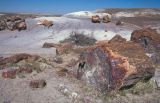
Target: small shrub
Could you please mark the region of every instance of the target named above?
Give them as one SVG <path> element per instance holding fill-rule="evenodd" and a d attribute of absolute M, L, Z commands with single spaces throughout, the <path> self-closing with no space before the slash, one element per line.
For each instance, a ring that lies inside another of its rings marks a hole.
<path fill-rule="evenodd" d="M 74 32 L 72 32 L 69 38 L 68 38 L 60 42 L 62 43 L 67 42 L 71 42 L 78 46 L 86 46 L 95 44 L 95 43 L 97 40 L 95 38 L 87 36 L 82 33 Z"/>

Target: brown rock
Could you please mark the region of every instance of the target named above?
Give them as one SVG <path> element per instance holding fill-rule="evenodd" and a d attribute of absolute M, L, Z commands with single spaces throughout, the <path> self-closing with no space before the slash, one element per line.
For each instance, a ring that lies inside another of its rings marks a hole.
<path fill-rule="evenodd" d="M 92 17 L 92 23 L 100 23 L 101 21 L 100 17 L 97 15 L 93 16 Z"/>
<path fill-rule="evenodd" d="M 45 20 L 41 20 L 43 21 L 39 21 L 41 22 L 37 24 L 45 26 L 49 28 L 52 26 L 53 26 L 53 22 L 51 21 Z"/>
<path fill-rule="evenodd" d="M 43 45 L 43 48 L 48 48 L 57 47 L 57 45 L 53 43 L 49 43 L 45 42 Z"/>
<path fill-rule="evenodd" d="M 40 57 L 36 55 L 32 55 L 23 53 L 19 54 L 17 54 L 10 57 L 0 59 L 0 66 L 6 65 L 8 63 L 12 63 L 13 64 L 18 62 L 22 60 L 34 61 L 39 59 Z"/>
<path fill-rule="evenodd" d="M 160 34 L 157 33 L 156 30 L 149 28 L 144 28 L 142 29 L 133 31 L 131 35 L 131 41 L 132 41 L 142 44 L 144 47 L 151 46 L 151 45 L 155 47 L 155 48 L 160 50 Z"/>
<path fill-rule="evenodd" d="M 117 34 L 117 35 L 112 38 L 109 42 L 109 43 L 120 42 L 126 42 L 126 39 L 121 37 L 121 36 Z"/>
<path fill-rule="evenodd" d="M 0 21 L 0 31 L 7 29 L 6 26 L 6 25 L 5 21 L 1 20 Z"/>
<path fill-rule="evenodd" d="M 22 30 L 26 30 L 27 29 L 27 25 L 24 19 L 19 16 L 4 16 L 2 20 L 0 22 L 0 30 L 3 30 L 7 29 L 13 31 L 13 30 L 17 30 L 21 31 Z"/>
<path fill-rule="evenodd" d="M 130 86 L 135 85 L 138 81 L 143 80 L 147 80 L 151 78 L 154 74 L 155 69 L 150 60 L 145 54 L 145 53 L 142 46 L 136 43 L 128 42 L 113 42 L 109 41 L 109 43 L 99 43 L 96 45 L 88 48 L 88 50 L 83 52 L 80 56 L 78 68 L 77 73 L 77 77 L 80 79 L 85 80 L 96 87 L 99 90 L 103 92 L 107 92 L 108 91 L 121 89 Z"/>
<path fill-rule="evenodd" d="M 120 25 L 124 24 L 119 20 L 116 22 L 117 27 L 119 25 Z"/>
<path fill-rule="evenodd" d="M 16 27 L 15 28 L 19 31 L 28 29 L 27 28 L 27 27 L 26 23 L 22 21 L 23 22 L 20 22 L 15 25 Z"/>
<path fill-rule="evenodd" d="M 107 23 L 110 22 L 110 19 L 108 15 L 106 16 L 104 16 L 103 19 L 103 23 Z"/>
<path fill-rule="evenodd" d="M 42 79 L 38 80 L 33 80 L 29 82 L 31 83 L 28 85 L 32 88 L 42 88 L 46 86 L 46 81 Z"/>
<path fill-rule="evenodd" d="M 15 68 L 8 68 L 4 70 L 3 69 L 2 76 L 4 78 L 15 78 L 16 77 L 17 69 Z"/>
<path fill-rule="evenodd" d="M 133 31 L 133 33 L 131 35 L 131 41 L 141 44 L 144 48 L 146 53 L 148 53 L 148 55 L 156 65 L 160 63 L 160 34 L 158 34 L 156 30 L 149 28 L 144 28 L 142 29 Z"/>

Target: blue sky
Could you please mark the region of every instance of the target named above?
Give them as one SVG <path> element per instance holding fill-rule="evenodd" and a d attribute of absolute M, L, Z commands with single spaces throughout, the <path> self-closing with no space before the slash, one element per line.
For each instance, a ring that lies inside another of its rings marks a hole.
<path fill-rule="evenodd" d="M 27 12 L 34 13 L 61 13 L 59 14 L 66 13 L 75 11 L 86 10 L 94 10 L 102 8 L 160 8 L 160 0 L 0 0 L 0 12 L 22 12 L 29 13 Z"/>

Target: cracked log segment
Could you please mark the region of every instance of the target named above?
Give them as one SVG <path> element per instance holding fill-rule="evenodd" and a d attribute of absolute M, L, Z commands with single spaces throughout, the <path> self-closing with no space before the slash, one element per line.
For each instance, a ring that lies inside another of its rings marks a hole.
<path fill-rule="evenodd" d="M 150 57 L 151 57 L 154 62 L 154 63 L 159 64 L 160 62 L 160 34 L 158 34 L 156 30 L 149 28 L 144 28 L 142 29 L 133 31 L 133 33 L 131 35 L 131 41 L 141 44 L 144 48 L 146 53 L 148 53 Z"/>
<path fill-rule="evenodd" d="M 91 84 L 95 86 L 99 91 L 105 92 L 126 88 L 134 85 L 139 81 L 146 80 L 150 79 L 154 74 L 155 70 L 154 66 L 148 57 L 146 56 L 142 46 L 136 43 L 129 42 L 124 39 L 118 35 L 108 42 L 102 41 L 104 42 L 100 42 L 93 46 L 88 48 L 87 50 L 82 53 L 81 54 L 79 60 L 80 61 L 79 65 L 77 72 L 77 77 L 82 80 L 86 81 Z M 86 64 L 84 65 L 80 65 L 81 64 Z"/>
<path fill-rule="evenodd" d="M 131 35 L 131 41 L 139 43 L 146 47 L 148 46 L 152 46 L 151 45 L 158 50 L 160 50 L 160 33 L 159 35 L 155 29 L 148 28 L 144 28 L 142 29 L 133 31 L 133 33 Z"/>
<path fill-rule="evenodd" d="M 17 54 L 10 57 L 2 58 L 0 58 L 0 68 L 2 66 L 3 67 L 4 66 L 8 63 L 13 63 L 11 64 L 17 63 L 22 60 L 27 60 L 34 61 L 39 59 L 40 57 L 36 55 L 32 55 L 24 53 L 20 53 L 22 54 Z"/>

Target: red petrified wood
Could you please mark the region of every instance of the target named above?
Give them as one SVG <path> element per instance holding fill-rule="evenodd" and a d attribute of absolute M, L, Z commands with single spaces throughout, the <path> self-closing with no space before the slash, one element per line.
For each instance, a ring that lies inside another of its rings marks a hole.
<path fill-rule="evenodd" d="M 152 77 L 154 74 L 155 69 L 148 57 L 146 56 L 144 51 L 141 45 L 135 43 L 129 42 L 128 42 L 124 39 L 118 36 L 115 36 L 111 41 L 107 42 L 99 42 L 97 45 L 90 47 L 80 55 L 79 62 L 80 60 L 80 64 L 85 64 L 84 66 L 80 65 L 79 66 L 77 71 L 77 75 L 79 79 L 83 80 L 93 85 L 99 90 L 103 92 L 111 91 L 112 90 L 116 90 L 136 84 L 139 80 L 146 80 Z"/>
<path fill-rule="evenodd" d="M 2 73 L 2 77 L 5 78 L 15 78 L 16 77 L 17 69 L 13 68 L 7 68 L 9 69 L 5 69 Z"/>

